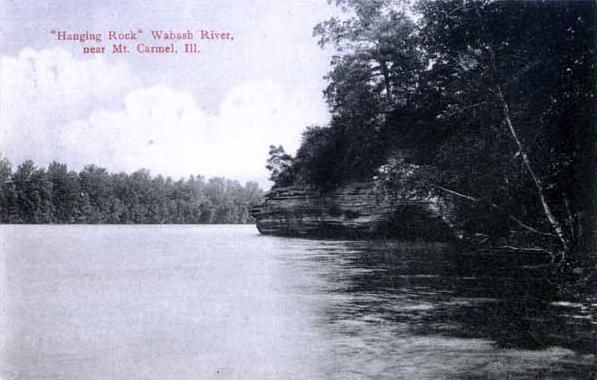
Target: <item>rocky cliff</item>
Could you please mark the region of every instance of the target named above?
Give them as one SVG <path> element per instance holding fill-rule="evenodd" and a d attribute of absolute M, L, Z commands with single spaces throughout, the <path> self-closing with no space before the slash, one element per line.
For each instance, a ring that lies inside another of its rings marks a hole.
<path fill-rule="evenodd" d="M 251 214 L 255 219 L 259 233 L 284 236 L 325 237 L 360 238 L 381 237 L 404 239 L 420 239 L 442 241 L 453 239 L 456 235 L 437 205 L 437 200 L 423 199 L 404 199 L 384 194 L 375 187 L 373 183 L 355 183 L 327 192 L 323 192 L 313 188 L 295 186 L 272 189 L 266 196 L 264 202 L 251 210 Z"/>

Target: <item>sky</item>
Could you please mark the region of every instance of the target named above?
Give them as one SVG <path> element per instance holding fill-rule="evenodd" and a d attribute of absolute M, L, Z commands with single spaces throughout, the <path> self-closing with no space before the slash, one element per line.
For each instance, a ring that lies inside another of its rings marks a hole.
<path fill-rule="evenodd" d="M 191 175 L 222 176 L 242 182 L 255 181 L 265 188 L 270 186 L 265 165 L 269 144 L 282 145 L 292 154 L 298 147 L 302 130 L 309 125 L 327 123 L 329 116 L 322 94 L 325 84 L 323 77 L 329 69 L 330 52 L 321 49 L 312 35 L 313 25 L 331 16 L 335 10 L 324 0 L 234 0 L 108 1 L 104 0 L 28 2 L 13 0 L 0 0 L 0 15 L 3 22 L 0 28 L 0 150 L 16 166 L 29 158 L 42 167 L 54 160 L 65 163 L 77 171 L 90 162 L 116 172 L 147 168 L 153 173 L 177 178 Z M 137 44 L 153 45 L 165 43 L 151 39 L 151 30 L 192 31 L 195 40 L 176 42 L 177 54 L 141 54 L 136 51 Z M 52 31 L 72 33 L 102 33 L 102 43 L 58 40 Z M 200 30 L 230 33 L 234 40 L 199 40 Z M 135 40 L 108 41 L 108 32 L 126 33 L 139 31 Z M 127 44 L 131 54 L 111 54 L 112 43 Z M 106 47 L 107 54 L 83 54 L 83 47 Z M 196 42 L 201 52 L 183 54 L 183 44 Z"/>

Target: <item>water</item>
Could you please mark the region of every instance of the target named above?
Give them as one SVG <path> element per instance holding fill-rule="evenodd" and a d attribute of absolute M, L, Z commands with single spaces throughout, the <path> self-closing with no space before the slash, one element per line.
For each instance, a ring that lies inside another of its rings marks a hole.
<path fill-rule="evenodd" d="M 1 226 L 1 255 L 0 374 L 2 379 L 356 379 L 364 378 L 415 379 L 589 378 L 596 370 L 597 296 L 575 293 L 563 299 L 553 294 L 529 268 L 522 272 L 512 256 L 463 256 L 446 245 L 429 243 L 327 241 L 259 236 L 253 226 Z"/>

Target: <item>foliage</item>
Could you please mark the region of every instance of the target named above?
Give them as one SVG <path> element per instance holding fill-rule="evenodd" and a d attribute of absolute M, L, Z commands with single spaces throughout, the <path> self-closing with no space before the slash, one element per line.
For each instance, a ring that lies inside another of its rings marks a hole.
<path fill-rule="evenodd" d="M 52 162 L 47 169 L 39 168 L 31 161 L 23 162 L 13 174 L 9 160 L 3 158 L 0 162 L 0 223 L 102 223 L 115 224 L 141 223 L 145 224 L 250 223 L 249 208 L 261 202 L 263 194 L 257 183 L 248 182 L 244 187 L 237 182 L 218 177 L 205 181 L 203 177 L 194 176 L 176 181 L 160 176 L 152 177 L 148 170 L 140 170 L 131 174 L 121 173 L 109 173 L 105 168 L 89 165 L 79 172 L 69 171 L 66 164 Z"/>
<path fill-rule="evenodd" d="M 570 252 L 575 252 L 577 258 L 594 250 L 593 222 L 597 131 L 595 127 L 595 2 L 421 0 L 414 2 L 391 0 L 335 0 L 343 14 L 316 25 L 314 32 L 321 44 L 335 49 L 325 93 L 332 115 L 329 127 L 307 129 L 294 162 L 295 181 L 328 188 L 350 181 L 377 179 L 397 192 L 413 192 L 450 200 L 459 230 L 494 249 L 511 249 L 523 252 L 541 252 L 561 264 L 568 264 Z"/>
<path fill-rule="evenodd" d="M 281 187 L 291 185 L 294 179 L 293 168 L 293 159 L 290 155 L 286 153 L 284 149 L 281 145 L 277 147 L 273 145 L 270 145 L 269 152 L 269 156 L 266 167 L 270 172 L 270 180 L 274 183 L 274 187 Z"/>
<path fill-rule="evenodd" d="M 321 46 L 332 46 L 337 50 L 331 62 L 332 69 L 327 76 L 328 84 L 324 94 L 333 116 L 328 127 L 309 127 L 303 135 L 303 141 L 294 161 L 294 181 L 302 183 L 308 183 L 324 188 L 330 188 L 345 182 L 367 179 L 376 168 L 384 162 L 387 147 L 383 127 L 388 112 L 397 104 L 406 104 L 417 81 L 416 72 L 423 66 L 413 41 L 416 39 L 414 22 L 407 17 L 403 9 L 393 9 L 390 1 L 336 1 L 347 10 L 352 9 L 355 16 L 347 20 L 333 18 L 317 25 L 313 31 Z"/>
<path fill-rule="evenodd" d="M 583 156 L 592 157 L 594 134 L 592 122 L 594 118 L 594 4 L 587 2 L 443 2 L 423 1 L 418 4 L 422 15 L 420 33 L 423 49 L 433 65 L 425 76 L 427 80 L 420 92 L 434 94 L 442 106 L 435 115 L 434 127 L 442 138 L 430 140 L 436 145 L 433 164 L 441 170 L 442 176 L 437 182 L 470 198 L 459 197 L 462 202 L 459 212 L 466 230 L 483 234 L 496 246 L 526 251 L 542 249 L 556 260 L 565 261 L 568 252 L 592 248 L 582 247 L 593 240 L 582 227 L 591 224 L 582 211 L 591 207 L 591 170 Z"/>

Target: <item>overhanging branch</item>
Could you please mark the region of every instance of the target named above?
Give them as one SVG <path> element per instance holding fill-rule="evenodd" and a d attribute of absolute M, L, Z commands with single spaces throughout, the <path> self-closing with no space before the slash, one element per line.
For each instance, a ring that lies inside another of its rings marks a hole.
<path fill-rule="evenodd" d="M 513 215 L 508 212 L 502 207 L 490 201 L 486 201 L 487 204 L 493 208 L 505 214 L 508 218 L 516 223 L 521 227 L 531 232 L 545 236 L 555 237 L 553 234 L 541 231 L 525 223 L 517 217 Z M 475 197 L 452 190 L 436 184 L 426 183 L 430 186 L 438 189 L 461 198 L 466 199 L 472 202 L 479 203 L 483 202 L 483 200 Z"/>

